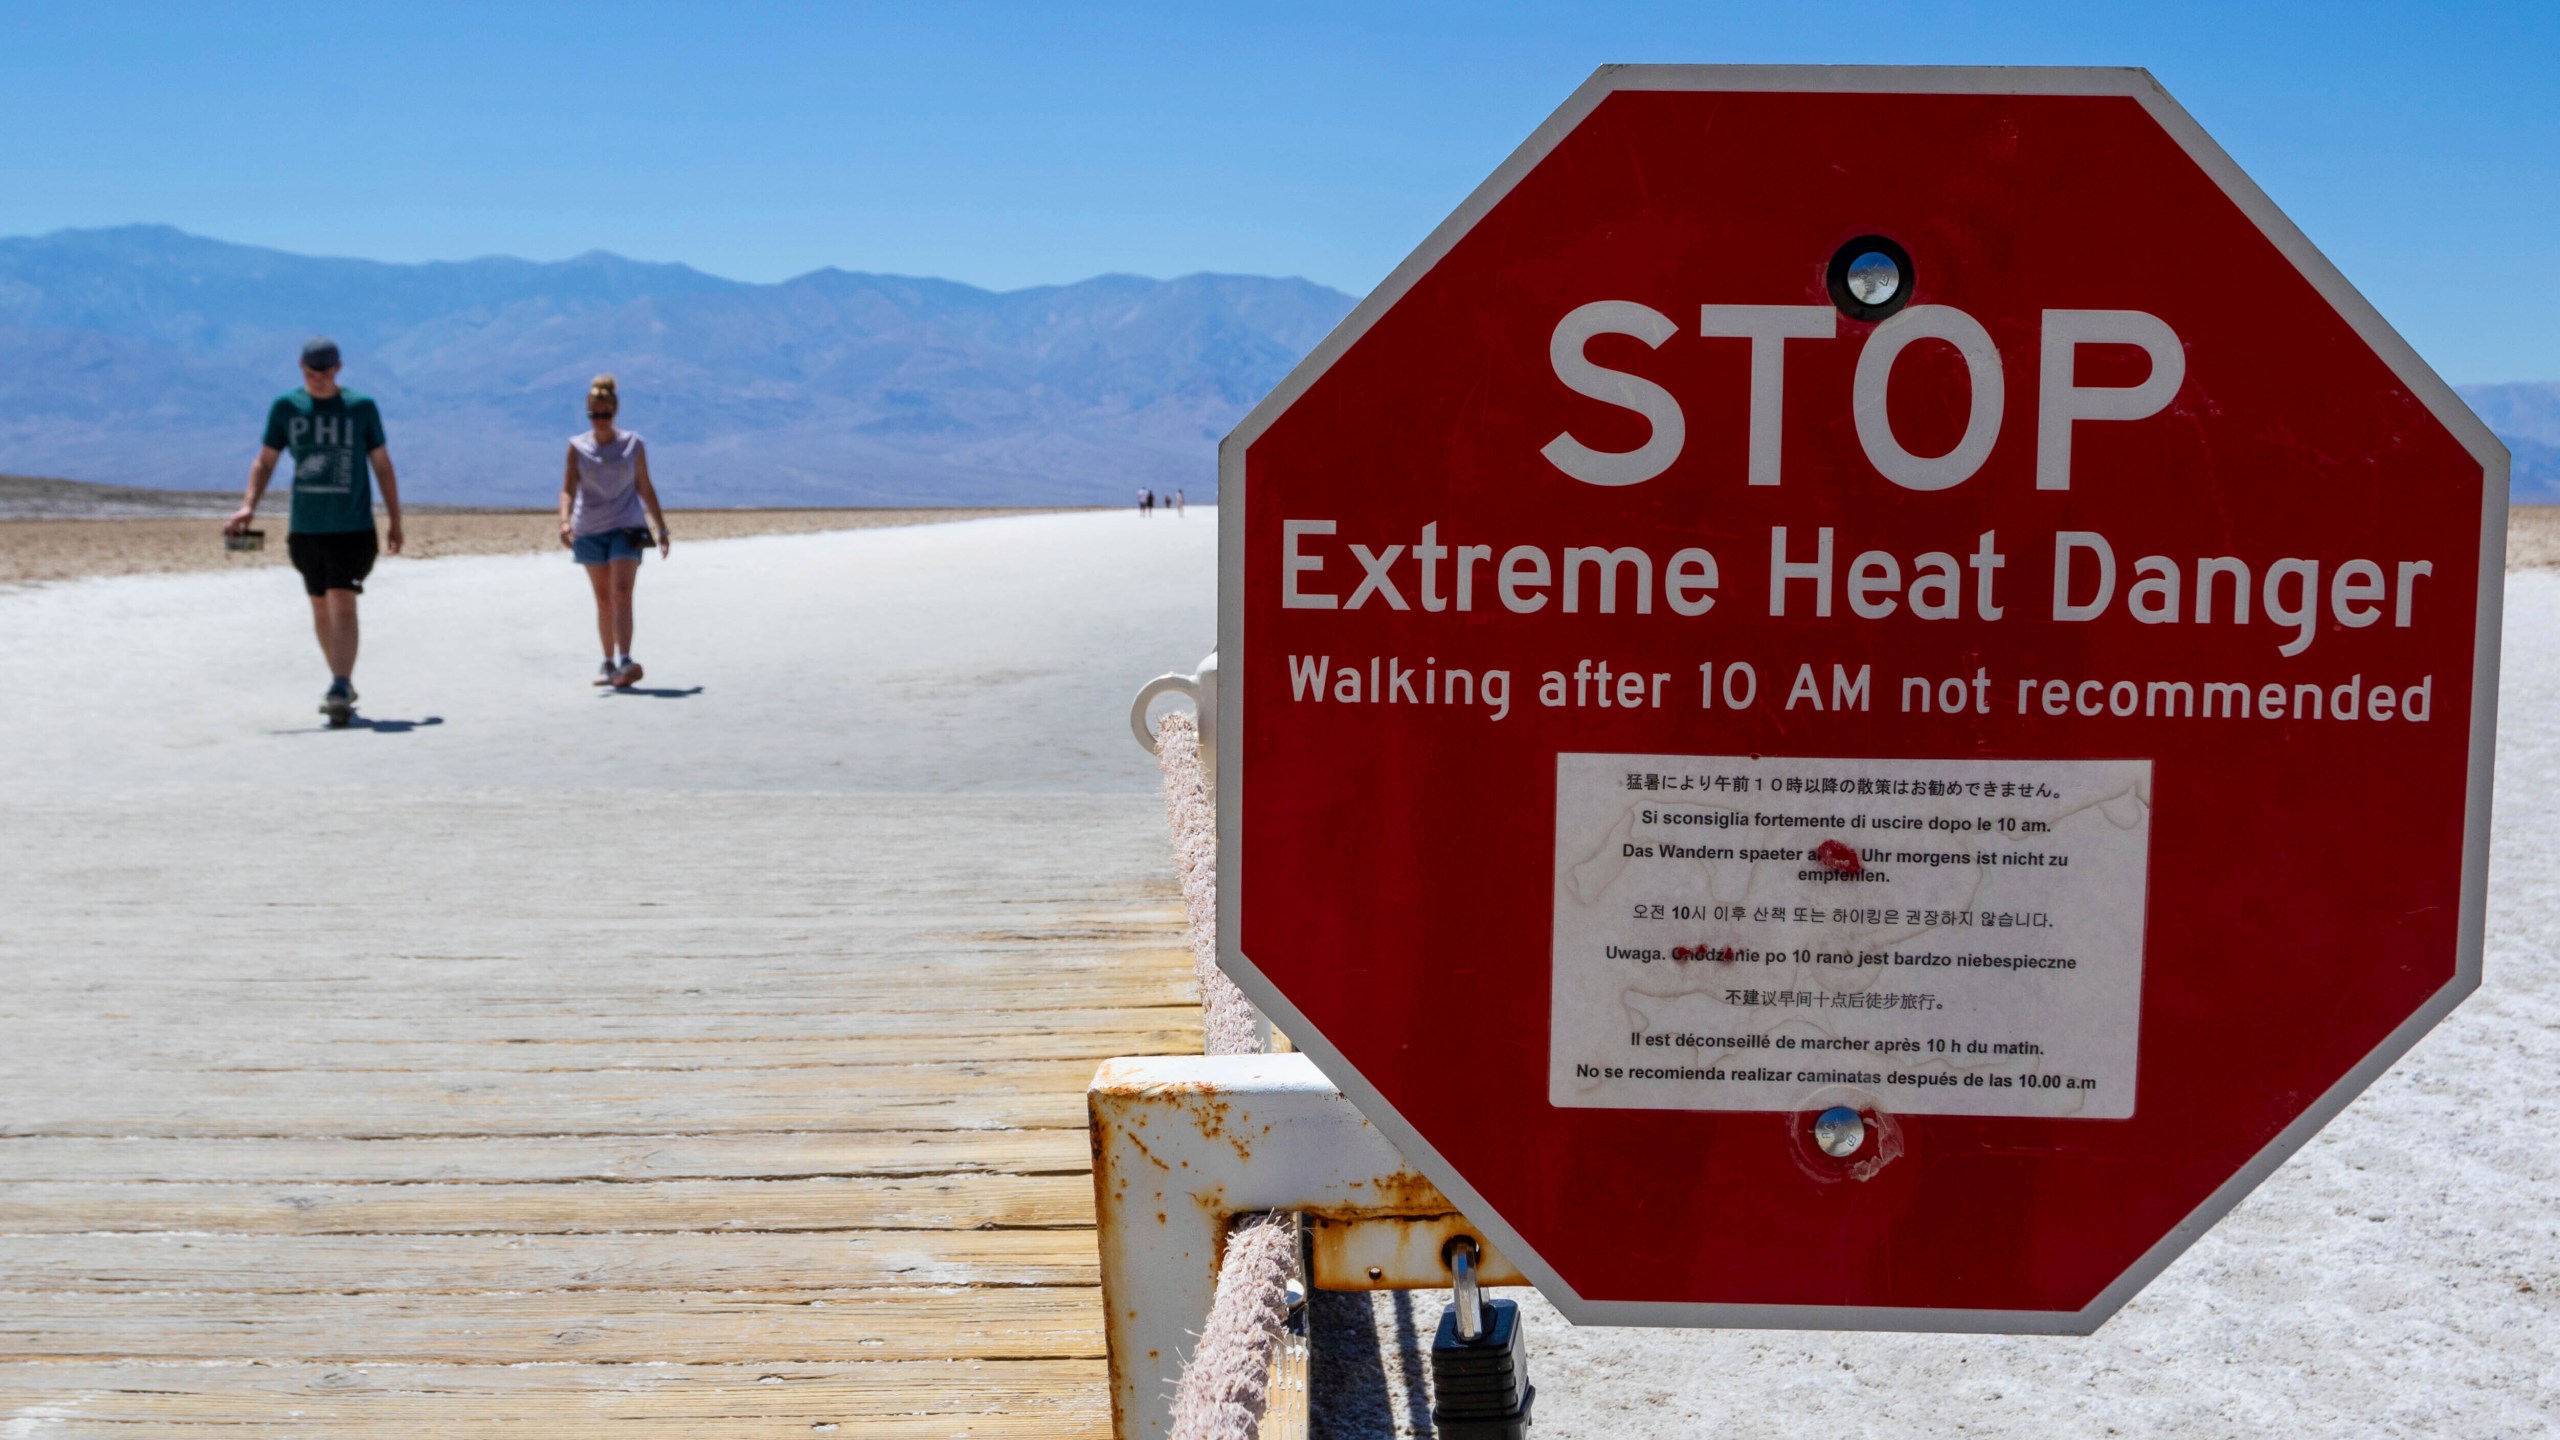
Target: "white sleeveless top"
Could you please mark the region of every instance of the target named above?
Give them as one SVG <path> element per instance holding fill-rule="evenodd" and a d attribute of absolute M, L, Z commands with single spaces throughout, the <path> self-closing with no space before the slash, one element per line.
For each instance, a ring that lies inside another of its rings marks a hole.
<path fill-rule="evenodd" d="M 637 487 L 638 462 L 645 444 L 638 434 L 618 430 L 612 440 L 599 445 L 591 429 L 572 436 L 569 443 L 580 474 L 571 517 L 572 533 L 580 536 L 647 526 L 647 514 Z"/>

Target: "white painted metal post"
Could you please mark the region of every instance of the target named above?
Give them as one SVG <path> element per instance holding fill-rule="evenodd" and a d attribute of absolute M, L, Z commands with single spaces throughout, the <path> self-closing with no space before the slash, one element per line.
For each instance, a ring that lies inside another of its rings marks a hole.
<path fill-rule="evenodd" d="M 1210 1309 L 1227 1221 L 1255 1210 L 1299 1209 L 1310 1196 L 1328 1196 L 1338 1204 L 1364 1197 L 1368 1181 L 1403 1168 L 1402 1157 L 1301 1054 L 1117 1059 L 1104 1063 L 1087 1094 L 1093 1127 L 1102 1287 L 1110 1352 L 1115 1428 L 1120 1440 L 1159 1440 L 1170 1433 L 1171 1400 L 1185 1360 Z"/>
<path fill-rule="evenodd" d="M 1416 1218 L 1444 1230 L 1453 1217 L 1449 1204 L 1301 1053 L 1240 1056 L 1135 1058 L 1106 1061 L 1089 1088 L 1102 1280 L 1116 1433 L 1120 1440 L 1160 1440 L 1169 1433 L 1171 1401 L 1187 1356 L 1210 1311 L 1227 1223 L 1235 1215 L 1278 1209 L 1351 1222 L 1367 1216 Z M 1487 1247 L 1484 1266 L 1488 1283 L 1520 1283 L 1517 1271 Z M 1430 1283 L 1445 1283 L 1434 1251 Z M 1377 1249 L 1382 1263 L 1395 1249 L 1390 1243 Z"/>

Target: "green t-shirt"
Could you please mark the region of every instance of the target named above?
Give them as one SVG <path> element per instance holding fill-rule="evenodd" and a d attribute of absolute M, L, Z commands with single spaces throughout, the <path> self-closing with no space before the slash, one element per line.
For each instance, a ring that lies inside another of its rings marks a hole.
<path fill-rule="evenodd" d="M 317 399 L 299 388 L 278 398 L 270 409 L 263 446 L 289 452 L 293 458 L 289 530 L 300 533 L 345 533 L 373 529 L 372 484 L 367 456 L 387 443 L 377 407 L 371 398 L 345 388 L 329 399 Z"/>

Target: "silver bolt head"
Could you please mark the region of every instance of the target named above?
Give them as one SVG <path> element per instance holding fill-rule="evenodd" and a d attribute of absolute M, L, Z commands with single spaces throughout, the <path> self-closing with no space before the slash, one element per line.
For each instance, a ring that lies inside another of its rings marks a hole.
<path fill-rule="evenodd" d="M 1813 1135 L 1816 1145 L 1826 1154 L 1835 1158 L 1846 1158 L 1859 1150 L 1864 1142 L 1866 1127 L 1860 1112 L 1846 1106 L 1835 1106 L 1821 1113 L 1814 1122 Z"/>
<path fill-rule="evenodd" d="M 1902 287 L 1902 275 L 1898 265 L 1890 256 L 1878 251 L 1868 251 L 1854 258 L 1846 272 L 1846 286 L 1852 296 L 1862 304 L 1873 306 L 1887 303 Z"/>

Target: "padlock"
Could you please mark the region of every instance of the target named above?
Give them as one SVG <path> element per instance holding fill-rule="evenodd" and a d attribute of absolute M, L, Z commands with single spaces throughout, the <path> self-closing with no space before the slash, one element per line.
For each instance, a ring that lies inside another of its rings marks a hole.
<path fill-rule="evenodd" d="M 1461 1237 L 1451 1242 L 1445 1254 L 1453 1274 L 1453 1300 L 1441 1316 L 1431 1356 L 1434 1397 L 1432 1422 L 1438 1440 L 1526 1440 L 1535 1393 L 1526 1376 L 1526 1357 L 1517 1303 L 1482 1299 L 1476 1277 L 1477 1246 L 1471 1238 Z"/>

